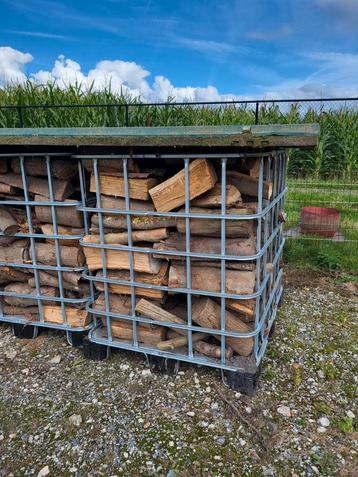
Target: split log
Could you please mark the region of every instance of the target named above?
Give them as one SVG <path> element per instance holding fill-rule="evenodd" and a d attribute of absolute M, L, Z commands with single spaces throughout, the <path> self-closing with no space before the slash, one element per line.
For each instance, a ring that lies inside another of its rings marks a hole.
<path fill-rule="evenodd" d="M 83 228 L 83 214 L 76 209 L 76 206 L 55 206 L 57 224 L 77 228 Z M 44 223 L 53 223 L 52 214 L 52 210 L 51 206 L 35 206 L 35 213 L 38 221 Z M 48 198 L 37 195 L 35 197 L 35 201 L 48 201 Z M 78 203 L 74 200 L 68 199 L 63 202 L 68 203 Z"/>
<path fill-rule="evenodd" d="M 1 266 L 0 269 L 0 285 L 5 285 L 14 282 L 27 282 L 29 274 L 24 272 L 19 269 L 12 267 Z"/>
<path fill-rule="evenodd" d="M 126 206 L 125 199 L 121 197 L 116 197 L 104 195 L 101 195 L 101 204 L 102 208 L 109 209 L 122 210 L 126 210 Z M 130 202 L 130 210 L 149 211 L 154 211 L 154 206 L 151 201 L 147 201 L 131 199 Z M 106 215 L 110 215 L 108 212 Z"/>
<path fill-rule="evenodd" d="M 47 179 L 37 177 L 27 176 L 27 183 L 28 191 L 33 194 L 43 196 L 48 198 L 49 196 L 48 183 Z M 54 199 L 58 201 L 62 201 L 71 195 L 74 191 L 74 187 L 69 181 L 65 181 L 57 179 L 52 179 L 53 187 Z M 0 174 L 0 183 L 8 184 L 8 185 L 22 189 L 23 189 L 22 175 L 11 173 L 5 174 Z"/>
<path fill-rule="evenodd" d="M 135 242 L 141 241 L 142 242 L 156 242 L 159 240 L 166 239 L 169 235 L 168 228 L 160 228 L 158 229 L 132 231 L 132 241 Z M 128 232 L 123 232 L 121 233 L 106 233 L 104 236 L 104 244 L 128 244 Z M 85 235 L 83 241 L 86 243 L 100 243 L 100 235 Z"/>
<path fill-rule="evenodd" d="M 5 234 L 2 236 L 0 236 L 0 244 L 5 245 L 13 242 L 17 238 L 12 236 L 18 232 L 19 226 L 17 222 L 14 218 L 4 207 L 0 207 L 0 234 Z"/>
<path fill-rule="evenodd" d="M 231 261 L 226 260 L 225 264 L 225 268 L 227 269 L 245 271 L 251 271 L 255 270 L 255 265 L 253 262 Z M 211 260 L 203 261 L 191 258 L 195 261 L 195 267 L 206 267 L 221 268 L 221 260 Z M 156 256 L 154 253 L 153 255 L 155 258 Z M 178 264 L 181 265 L 180 260 Z"/>
<path fill-rule="evenodd" d="M 82 276 L 80 272 L 62 272 L 62 277 L 65 282 L 72 285 L 74 290 L 79 289 L 79 283 L 82 278 Z M 55 270 L 46 270 L 46 273 L 53 276 L 57 277 L 58 275 L 57 271 Z"/>
<path fill-rule="evenodd" d="M 131 315 L 131 297 L 118 295 L 114 294 L 109 294 L 108 298 L 109 300 L 109 312 L 127 315 Z M 100 311 L 106 311 L 105 300 L 105 294 L 101 293 L 97 298 L 93 305 L 93 309 Z"/>
<path fill-rule="evenodd" d="M 155 346 L 164 340 L 166 331 L 165 327 L 161 326 L 153 326 L 142 324 L 137 324 L 137 333 L 138 341 L 145 344 L 149 346 Z M 112 336 L 116 338 L 127 340 L 133 340 L 133 326 L 132 322 L 112 318 L 110 324 Z M 106 328 L 106 322 L 104 319 L 103 322 Z"/>
<path fill-rule="evenodd" d="M 26 240 L 26 245 L 21 245 L 22 246 L 17 245 L 17 240 L 10 245 L 6 246 L 0 246 L 0 262 L 13 263 L 26 263 L 29 259 L 29 254 L 28 243 Z"/>
<path fill-rule="evenodd" d="M 8 165 L 7 160 L 6 158 L 0 158 L 0 174 L 4 174 L 6 173 L 8 169 Z"/>
<path fill-rule="evenodd" d="M 84 229 L 68 227 L 64 226 L 58 225 L 57 230 L 59 235 L 62 235 L 70 237 L 73 236 L 78 236 L 83 235 Z M 79 238 L 67 238 L 65 239 L 57 239 L 61 245 L 79 247 Z M 46 235 L 54 235 L 54 229 L 52 224 L 42 224 L 41 227 L 42 233 Z M 46 238 L 46 242 L 52 244 L 56 243 L 54 238 Z"/>
<path fill-rule="evenodd" d="M 39 273 L 39 278 L 41 286 L 44 285 L 59 288 L 59 284 L 57 272 L 56 271 L 56 276 L 50 274 L 44 271 L 40 270 Z M 82 295 L 87 295 L 89 292 L 89 284 L 85 283 L 79 283 L 78 284 L 79 280 L 76 285 L 66 282 L 62 277 L 62 282 L 64 290 L 78 291 Z M 34 276 L 28 279 L 28 285 L 31 287 L 35 287 L 36 280 Z"/>
<path fill-rule="evenodd" d="M 191 201 L 191 205 L 195 207 L 199 207 L 216 208 L 221 207 L 222 195 L 222 187 L 220 183 L 217 183 L 214 187 L 207 192 L 203 194 Z M 226 206 L 228 207 L 236 205 L 241 202 L 241 195 L 238 189 L 230 184 L 226 186 Z"/>
<path fill-rule="evenodd" d="M 167 285 L 168 277 L 168 272 L 169 266 L 167 262 L 163 262 L 158 273 L 154 275 L 145 273 L 135 273 L 135 281 L 141 282 L 150 285 Z M 135 295 L 139 297 L 147 297 L 155 299 L 163 299 L 165 292 L 162 290 L 147 288 L 135 287 Z M 131 287 L 127 285 L 123 285 L 112 283 L 107 285 L 109 290 L 112 293 L 131 295 Z M 128 271 L 120 270 L 116 270 L 107 274 L 109 279 L 130 281 L 130 276 Z M 104 282 L 94 282 L 98 290 L 104 291 Z M 97 276 L 101 277 L 103 276 L 102 272 L 98 272 Z"/>
<path fill-rule="evenodd" d="M 131 216 L 132 230 L 149 230 L 153 229 L 171 227 L 175 227 L 176 223 L 175 218 L 169 217 L 141 216 L 135 216 Z M 112 229 L 127 230 L 127 219 L 125 215 L 107 216 L 103 215 L 103 226 L 108 229 Z M 92 227 L 93 231 L 98 230 L 98 225 L 99 223 L 97 215 L 92 215 Z"/>
<path fill-rule="evenodd" d="M 123 172 L 123 159 L 99 159 L 97 162 L 98 171 L 105 173 L 114 172 Z M 139 172 L 139 167 L 135 161 L 132 158 L 128 158 L 127 161 L 128 172 Z M 93 171 L 93 163 L 92 159 L 82 159 L 82 163 L 87 170 L 91 172 Z"/>
<path fill-rule="evenodd" d="M 66 304 L 65 309 L 67 320 L 67 325 L 71 327 L 86 327 L 92 319 L 86 310 L 74 308 L 67 305 Z M 39 314 L 39 310 L 37 306 L 24 307 L 22 306 L 14 306 L 4 305 L 3 309 L 4 315 L 18 315 L 23 316 L 31 321 L 39 321 L 40 317 Z M 60 324 L 64 323 L 61 306 L 55 305 L 49 305 L 47 304 L 42 307 L 45 322 Z"/>
<path fill-rule="evenodd" d="M 198 235 L 216 237 L 221 237 L 221 219 L 210 219 L 190 218 L 190 231 L 191 235 Z M 253 235 L 253 220 L 240 220 L 228 219 L 225 224 L 226 232 L 226 237 L 230 238 L 235 237 L 247 238 Z M 218 211 L 210 209 L 196 208 L 191 208 L 191 213 L 198 214 L 207 214 L 218 215 Z M 228 215 L 245 215 L 249 213 L 247 208 L 234 208 L 226 210 Z M 185 218 L 176 218 L 176 225 L 178 232 L 185 233 Z M 184 209 L 179 212 L 185 212 Z"/>
<path fill-rule="evenodd" d="M 227 171 L 227 179 L 228 183 L 234 185 L 239 190 L 242 195 L 247 195 L 251 196 L 258 197 L 258 187 L 259 181 L 257 178 L 235 171 Z M 271 199 L 272 193 L 272 183 L 267 181 L 263 181 L 263 199 Z"/>
<path fill-rule="evenodd" d="M 20 294 L 36 295 L 36 289 L 31 287 L 24 283 L 11 283 L 4 288 L 4 291 L 13 293 Z M 8 305 L 27 307 L 37 305 L 38 301 L 35 299 L 27 298 L 23 298 L 16 296 L 4 296 L 3 299 Z M 40 292 L 41 296 L 51 297 L 55 297 L 58 295 L 58 291 L 56 288 L 45 286 L 40 287 Z"/>
<path fill-rule="evenodd" d="M 136 177 L 131 177 L 132 173 L 128 173 L 128 179 L 129 197 L 135 199 L 142 200 L 146 200 L 150 199 L 149 190 L 158 184 L 158 180 L 153 177 L 149 177 L 150 174 L 144 173 L 140 176 L 141 173 L 135 173 Z M 121 173 L 114 172 L 109 175 L 107 174 L 101 174 L 99 178 L 101 193 L 114 196 L 125 197 L 124 179 Z M 92 172 L 90 182 L 90 192 L 96 192 L 96 188 L 94 175 Z"/>
<path fill-rule="evenodd" d="M 16 192 L 16 188 L 13 187 L 7 184 L 0 183 L 0 193 L 3 194 L 14 195 Z"/>
<path fill-rule="evenodd" d="M 242 315 L 249 316 L 247 317 L 253 318 L 255 313 L 255 308 L 256 300 L 254 299 L 248 300 L 244 300 L 226 299 L 225 302 L 226 308 L 232 311 L 234 311 Z"/>
<path fill-rule="evenodd" d="M 213 300 L 209 298 L 197 298 L 193 300 L 192 312 L 193 320 L 201 326 L 213 329 L 220 329 L 221 317 L 221 307 Z M 254 340 L 252 337 L 244 338 L 240 338 L 226 337 L 226 341 L 239 355 L 247 356 L 251 354 L 253 348 Z M 228 311 L 225 312 L 225 330 L 229 332 L 238 332 L 246 333 L 251 331 L 249 326 L 241 321 L 241 320 Z"/>
<path fill-rule="evenodd" d="M 76 247 L 64 246 L 60 246 L 60 256 L 61 266 L 74 267 L 82 267 L 85 262 L 85 258 L 82 249 Z M 56 258 L 55 246 L 53 244 L 43 243 L 36 243 L 35 246 L 36 253 L 36 257 L 37 261 L 47 265 L 57 265 Z M 33 259 L 31 249 L 30 247 L 29 253 L 31 259 Z"/>
<path fill-rule="evenodd" d="M 51 166 L 51 176 L 59 179 L 66 180 L 71 179 L 76 173 L 78 170 L 77 162 L 72 159 L 51 158 L 50 162 Z M 46 160 L 42 157 L 38 158 L 26 158 L 24 162 L 26 172 L 27 176 L 47 176 L 47 167 Z M 17 174 L 21 174 L 20 159 L 16 157 L 11 159 L 11 167 L 13 172 Z"/>
<path fill-rule="evenodd" d="M 188 337 L 183 335 L 178 334 L 173 331 L 174 337 L 162 341 L 157 344 L 157 348 L 163 351 L 172 350 L 185 346 L 188 342 Z M 210 334 L 196 332 L 192 334 L 192 342 L 195 343 L 204 339 L 209 338 Z"/>
<path fill-rule="evenodd" d="M 221 238 L 193 236 L 190 240 L 190 250 L 194 253 L 221 254 Z M 256 245 L 253 237 L 246 239 L 227 239 L 225 244 L 226 246 L 226 254 L 231 255 L 242 255 L 246 256 L 256 254 Z M 168 238 L 162 242 L 156 243 L 152 246 L 155 250 L 166 251 L 176 251 L 185 252 L 186 248 L 186 235 L 174 232 L 170 234 Z M 179 260 L 185 260 L 185 257 L 179 257 L 168 253 L 168 255 L 154 255 L 155 257 L 160 256 L 163 258 Z M 203 260 L 199 258 L 191 258 L 192 261 Z"/>
<path fill-rule="evenodd" d="M 153 258 L 151 254 L 139 252 L 133 252 L 133 265 L 135 271 L 155 274 L 159 272 L 162 261 L 158 259 Z M 128 250 L 105 250 L 106 264 L 108 269 L 115 269 L 130 270 L 130 258 Z M 83 250 L 86 257 L 88 267 L 91 271 L 103 268 L 101 249 L 84 246 Z"/>
<path fill-rule="evenodd" d="M 191 266 L 191 288 L 199 290 L 214 292 L 221 292 L 221 270 L 213 267 L 201 267 Z M 255 272 L 231 270 L 226 270 L 226 277 L 225 285 L 226 293 L 233 294 L 248 294 L 253 293 L 255 285 Z M 169 271 L 169 279 L 168 286 L 171 288 L 186 288 L 186 270 L 184 266 L 177 265 L 172 264 Z"/>
<path fill-rule="evenodd" d="M 157 321 L 167 322 L 171 322 L 179 324 L 187 325 L 187 321 L 165 310 L 153 303 L 142 298 L 137 304 L 136 311 L 147 317 Z M 214 345 L 208 344 L 203 341 L 194 339 L 193 344 L 193 348 L 200 353 L 216 358 L 220 358 L 221 354 L 220 348 Z M 177 328 L 173 328 L 177 334 L 187 337 L 187 330 Z M 228 349 L 226 352 L 227 359 L 229 359 L 233 356 L 232 350 Z M 195 336 L 196 332 L 192 335 Z"/>
<path fill-rule="evenodd" d="M 167 212 L 181 206 L 185 203 L 185 175 L 184 169 L 169 179 L 150 189 L 149 192 L 157 211 Z M 189 164 L 189 195 L 191 200 L 198 196 L 213 188 L 217 180 L 217 176 L 213 165 L 206 159 L 196 159 Z"/>

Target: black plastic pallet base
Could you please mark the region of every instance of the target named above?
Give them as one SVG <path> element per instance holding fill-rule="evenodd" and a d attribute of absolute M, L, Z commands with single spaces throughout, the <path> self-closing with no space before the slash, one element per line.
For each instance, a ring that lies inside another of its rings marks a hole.
<path fill-rule="evenodd" d="M 83 338 L 83 349 L 84 357 L 91 360 L 96 361 L 100 361 L 108 359 L 109 355 L 109 347 L 104 345 L 99 344 L 92 342 L 87 338 Z"/>
<path fill-rule="evenodd" d="M 256 393 L 258 385 L 261 372 L 261 366 L 257 367 L 253 359 L 252 358 L 238 357 L 236 363 L 241 369 L 237 371 L 233 371 L 223 370 L 226 385 L 231 389 L 250 396 L 254 396 Z"/>
<path fill-rule="evenodd" d="M 148 358 L 150 369 L 154 372 L 159 372 L 157 373 L 176 375 L 179 369 L 179 361 L 174 359 L 170 359 L 158 356 L 153 355 L 149 355 Z"/>
<path fill-rule="evenodd" d="M 87 332 L 77 331 L 68 331 L 66 332 L 67 336 L 67 340 L 71 347 L 79 347 L 83 346 L 84 339 L 86 338 L 87 334 Z"/>
<path fill-rule="evenodd" d="M 12 326 L 12 331 L 14 336 L 20 339 L 32 339 L 38 336 L 38 331 L 39 331 L 37 327 L 30 325 L 26 325 L 19 323 L 13 323 Z"/>

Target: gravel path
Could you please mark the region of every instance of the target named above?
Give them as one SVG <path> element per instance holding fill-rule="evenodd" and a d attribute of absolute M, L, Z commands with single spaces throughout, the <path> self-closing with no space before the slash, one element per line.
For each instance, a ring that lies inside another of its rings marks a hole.
<path fill-rule="evenodd" d="M 231 391 L 222 385 L 217 371 L 193 366 L 184 366 L 176 377 L 149 373 L 141 356 L 115 351 L 108 362 L 92 362 L 83 360 L 80 349 L 70 348 L 60 332 L 44 332 L 34 340 L 20 340 L 13 338 L 7 325 L 0 325 L 0 476 L 165 476 L 169 477 L 182 476 L 336 476 L 358 476 L 358 434 L 355 430 L 357 411 L 357 296 L 354 284 L 337 284 L 331 279 L 290 269 L 286 279 L 285 302 L 280 311 L 275 337 L 269 347 L 257 397 L 250 398 Z"/>

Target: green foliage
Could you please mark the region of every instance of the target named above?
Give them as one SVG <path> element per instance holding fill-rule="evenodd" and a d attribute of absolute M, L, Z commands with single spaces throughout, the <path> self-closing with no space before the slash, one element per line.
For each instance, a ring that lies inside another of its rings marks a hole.
<path fill-rule="evenodd" d="M 39 86 L 30 81 L 22 85 L 0 89 L 0 106 L 10 105 L 15 106 L 23 105 L 32 106 L 46 105 L 52 107 L 46 108 L 12 109 L 0 109 L 0 127 L 77 127 L 126 126 L 126 110 L 123 104 L 128 104 L 128 126 L 218 125 L 255 124 L 255 112 L 252 105 L 238 105 L 230 104 L 214 106 L 176 105 L 172 98 L 168 100 L 170 104 L 161 106 L 146 106 L 141 99 L 129 96 L 123 93 L 115 94 L 108 88 L 97 92 L 90 86 L 85 92 L 79 84 L 69 86 L 64 90 L 52 83 Z M 259 124 L 283 124 L 317 122 L 321 129 L 321 135 L 317 149 L 304 151 L 294 150 L 290 151 L 289 170 L 290 175 L 297 177 L 313 176 L 317 178 L 327 174 L 349 178 L 358 172 L 358 111 L 347 107 L 322 111 L 317 111 L 311 108 L 305 109 L 305 104 L 294 104 L 284 113 L 276 103 L 260 105 L 259 114 Z M 104 105 L 97 108 L 90 105 Z"/>
<path fill-rule="evenodd" d="M 354 432 L 354 428 L 353 419 L 347 416 L 345 417 L 344 417 L 338 422 L 338 426 L 340 430 L 344 433 Z"/>
<path fill-rule="evenodd" d="M 332 270 L 337 270 L 341 269 L 340 256 L 332 250 L 329 251 L 323 250 L 317 253 L 317 264 L 321 269 Z"/>

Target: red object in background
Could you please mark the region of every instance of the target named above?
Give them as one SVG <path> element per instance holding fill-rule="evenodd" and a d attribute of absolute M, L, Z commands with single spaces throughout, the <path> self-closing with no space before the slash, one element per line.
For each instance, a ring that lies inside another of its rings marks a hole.
<path fill-rule="evenodd" d="M 314 234 L 326 237 L 333 237 L 339 228 L 340 222 L 340 213 L 338 209 L 334 208 L 326 208 L 313 206 L 301 207 L 301 212 L 300 227 L 302 232 L 306 234 Z"/>

